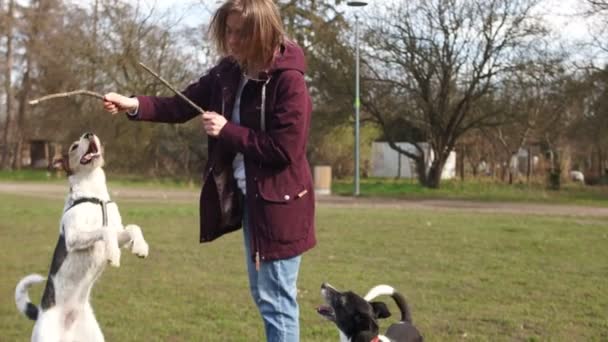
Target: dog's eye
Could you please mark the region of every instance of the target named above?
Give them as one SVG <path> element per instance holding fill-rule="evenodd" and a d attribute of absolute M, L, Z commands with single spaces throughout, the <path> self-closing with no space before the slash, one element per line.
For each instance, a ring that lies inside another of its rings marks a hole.
<path fill-rule="evenodd" d="M 78 144 L 75 144 L 70 147 L 70 151 L 71 151 L 75 150 L 78 146 Z"/>

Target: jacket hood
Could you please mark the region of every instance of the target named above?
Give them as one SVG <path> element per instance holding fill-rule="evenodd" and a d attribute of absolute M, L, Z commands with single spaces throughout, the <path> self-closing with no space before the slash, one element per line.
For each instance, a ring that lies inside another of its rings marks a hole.
<path fill-rule="evenodd" d="M 295 70 L 299 71 L 303 74 L 305 73 L 307 68 L 303 51 L 296 43 L 289 40 L 286 40 L 282 43 L 279 54 L 276 57 L 269 71 L 270 75 L 271 74 L 276 71 L 291 70 Z"/>
<path fill-rule="evenodd" d="M 266 72 L 262 72 L 258 75 L 260 79 L 265 79 L 277 71 L 296 70 L 304 74 L 306 73 L 307 67 L 303 49 L 294 42 L 286 39 L 281 45 L 280 50 L 275 58 L 271 67 Z M 226 56 L 221 59 L 216 68 L 223 71 L 231 72 L 236 70 L 240 70 L 238 63 L 232 56 Z"/>

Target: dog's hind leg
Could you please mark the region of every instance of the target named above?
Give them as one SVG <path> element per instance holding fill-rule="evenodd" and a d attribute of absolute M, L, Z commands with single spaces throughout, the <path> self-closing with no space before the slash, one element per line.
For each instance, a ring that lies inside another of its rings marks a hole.
<path fill-rule="evenodd" d="M 60 316 L 59 311 L 55 308 L 53 308 L 48 310 L 41 313 L 36 322 L 34 326 L 31 338 L 31 342 L 40 342 L 63 341 L 62 338 L 65 332 L 62 328 L 60 321 Z"/>
<path fill-rule="evenodd" d="M 85 308 L 75 325 L 73 334 L 77 336 L 76 341 L 99 342 L 104 342 L 104 337 L 99 325 L 94 315 L 92 308 L 88 302 Z"/>

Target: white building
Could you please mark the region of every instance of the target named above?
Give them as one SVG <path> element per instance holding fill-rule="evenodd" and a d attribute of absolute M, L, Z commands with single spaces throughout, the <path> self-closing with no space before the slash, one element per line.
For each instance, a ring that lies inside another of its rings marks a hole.
<path fill-rule="evenodd" d="M 397 178 L 395 177 L 406 178 L 417 178 L 416 170 L 414 161 L 392 149 L 387 142 L 372 142 L 371 165 L 370 175 L 374 177 Z M 441 179 L 452 179 L 456 177 L 456 153 L 452 151 L 447 160 L 443 169 Z M 425 155 L 429 156 L 429 150 L 431 153 L 431 157 L 427 158 L 427 173 L 435 154 L 430 149 L 428 143 L 420 143 Z M 397 142 L 396 144 L 402 149 L 415 154 L 418 153 L 415 146 L 406 142 Z"/>

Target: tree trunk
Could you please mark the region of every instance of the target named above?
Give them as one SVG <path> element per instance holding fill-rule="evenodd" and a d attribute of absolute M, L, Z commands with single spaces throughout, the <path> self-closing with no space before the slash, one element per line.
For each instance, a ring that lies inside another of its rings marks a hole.
<path fill-rule="evenodd" d="M 9 134 L 11 130 L 12 118 L 13 97 L 12 86 L 13 50 L 13 27 L 14 5 L 14 0 L 9 0 L 8 7 L 8 11 L 6 21 L 6 40 L 7 44 L 5 58 L 6 56 L 6 63 L 4 73 L 5 81 L 4 79 L 4 84 L 6 99 L 6 116 L 5 123 L 3 128 L 1 145 L 3 146 L 0 157 L 0 167 L 5 168 L 9 166 L 9 142 L 10 138 Z"/>
<path fill-rule="evenodd" d="M 92 58 L 91 56 L 92 64 L 90 67 L 89 84 L 89 89 L 96 89 L 96 85 L 97 53 L 98 35 L 97 31 L 98 21 L 98 0 L 94 0 L 93 17 L 93 27 L 92 40 L 90 43 L 92 47 Z"/>
<path fill-rule="evenodd" d="M 465 161 L 466 147 L 463 145 L 461 149 L 460 163 L 459 167 L 460 171 L 461 181 L 464 181 L 465 179 Z"/>
<path fill-rule="evenodd" d="M 443 170 L 443 165 L 445 164 L 445 160 L 440 160 L 446 158 L 439 157 L 433 161 L 429 170 L 427 180 L 427 187 L 434 189 L 438 189 L 440 185 L 442 172 Z"/>
<path fill-rule="evenodd" d="M 526 173 L 527 183 L 528 185 L 530 182 L 532 165 L 531 158 L 531 149 L 529 146 L 527 149 L 527 169 Z"/>
<path fill-rule="evenodd" d="M 401 162 L 402 154 L 400 152 L 396 152 L 398 153 L 398 158 L 397 173 L 395 179 L 400 179 L 401 177 Z"/>
<path fill-rule="evenodd" d="M 603 176 L 605 170 L 604 169 L 604 163 L 602 150 L 598 143 L 598 149 L 597 147 L 598 153 L 598 175 L 599 177 Z"/>
<path fill-rule="evenodd" d="M 24 134 L 24 127 L 27 104 L 27 99 L 30 93 L 31 85 L 30 73 L 32 66 L 31 52 L 28 52 L 26 59 L 26 69 L 23 77 L 22 88 L 19 93 L 19 99 L 15 130 L 16 135 L 17 147 L 13 164 L 13 168 L 19 170 L 22 166 L 22 158 L 21 154 L 23 145 L 26 138 Z"/>
<path fill-rule="evenodd" d="M 418 158 L 414 159 L 415 164 L 416 174 L 417 174 L 419 183 L 424 186 L 428 186 L 427 174 L 426 169 L 426 160 L 423 156 L 422 158 Z"/>

